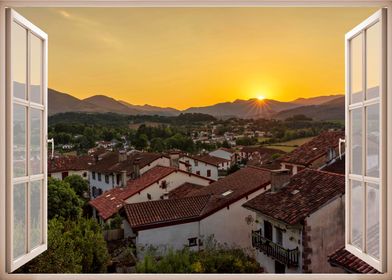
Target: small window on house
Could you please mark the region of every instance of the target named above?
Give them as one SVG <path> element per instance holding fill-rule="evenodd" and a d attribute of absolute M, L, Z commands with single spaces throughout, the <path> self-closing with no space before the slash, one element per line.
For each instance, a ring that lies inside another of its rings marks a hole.
<path fill-rule="evenodd" d="M 196 166 L 198 166 L 198 161 L 196 159 L 194 162 L 195 167 Z"/>
<path fill-rule="evenodd" d="M 102 194 L 103 192 L 104 191 L 100 188 L 98 188 L 98 196 Z"/>
<path fill-rule="evenodd" d="M 196 171 L 196 175 L 200 175 L 200 171 Z"/>
<path fill-rule="evenodd" d="M 161 188 L 163 189 L 167 189 L 167 181 L 165 180 L 163 180 L 160 185 Z"/>
<path fill-rule="evenodd" d="M 211 170 L 207 170 L 207 177 L 211 177 Z"/>
<path fill-rule="evenodd" d="M 101 181 L 101 173 L 98 173 L 98 181 Z"/>
<path fill-rule="evenodd" d="M 87 177 L 87 172 L 83 172 L 83 177 Z"/>
<path fill-rule="evenodd" d="M 67 176 L 68 178 L 68 174 L 70 173 L 66 172 L 62 172 L 62 180 L 64 180 Z"/>
<path fill-rule="evenodd" d="M 192 237 L 194 238 L 189 238 L 188 241 L 188 246 L 191 247 L 197 246 L 197 237 Z"/>
<path fill-rule="evenodd" d="M 278 228 L 276 228 L 276 238 L 275 242 L 280 245 L 283 245 L 283 233 L 282 229 Z"/>
<path fill-rule="evenodd" d="M 94 179 L 95 181 L 96 177 L 96 173 L 94 172 L 92 172 L 92 179 Z"/>
<path fill-rule="evenodd" d="M 147 193 L 147 196 L 148 200 L 151 200 L 152 198 L 151 194 L 149 193 Z"/>
<path fill-rule="evenodd" d="M 105 175 L 105 183 L 107 183 L 108 185 L 109 181 L 109 175 Z"/>

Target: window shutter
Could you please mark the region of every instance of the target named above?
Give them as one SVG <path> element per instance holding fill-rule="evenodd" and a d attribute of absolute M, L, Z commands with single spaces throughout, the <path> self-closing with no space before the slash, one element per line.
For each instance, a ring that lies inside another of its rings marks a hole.
<path fill-rule="evenodd" d="M 43 252 L 47 249 L 47 114 L 47 35 L 12 9 L 7 9 L 7 123 L 7 206 L 6 210 L 7 220 L 7 272 L 12 272 Z"/>
<path fill-rule="evenodd" d="M 353 254 L 381 272 L 385 272 L 386 268 L 386 122 L 386 29 L 386 9 L 381 9 L 356 27 L 346 35 L 346 149 L 346 249 Z"/>

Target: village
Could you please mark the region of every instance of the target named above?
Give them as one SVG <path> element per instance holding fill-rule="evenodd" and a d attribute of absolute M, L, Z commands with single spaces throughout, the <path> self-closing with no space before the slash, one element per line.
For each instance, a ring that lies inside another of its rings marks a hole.
<path fill-rule="evenodd" d="M 329 129 L 287 153 L 283 151 L 259 145 L 245 146 L 236 145 L 234 136 L 226 132 L 221 140 L 231 143 L 230 148 L 221 147 L 211 151 L 194 154 L 175 149 L 159 153 L 133 149 L 127 146 L 119 148 L 118 142 L 100 141 L 83 156 L 56 154 L 48 160 L 48 176 L 62 181 L 72 175 L 77 175 L 88 181 L 89 192 L 85 194 L 93 217 L 102 225 L 106 243 L 124 242 L 133 246 L 135 260 L 142 260 L 149 248 L 153 248 L 157 255 L 164 256 L 170 250 L 181 250 L 185 248 L 194 251 L 202 251 L 206 243 L 211 239 L 220 244 L 243 250 L 260 265 L 260 271 L 268 273 L 368 273 L 377 271 L 344 249 L 344 220 L 345 170 L 344 151 L 339 151 L 339 138 L 344 138 L 344 131 Z M 132 271 L 132 264 L 117 259 L 116 272 Z M 203 137 L 212 138 L 200 132 L 195 134 L 201 142 Z"/>

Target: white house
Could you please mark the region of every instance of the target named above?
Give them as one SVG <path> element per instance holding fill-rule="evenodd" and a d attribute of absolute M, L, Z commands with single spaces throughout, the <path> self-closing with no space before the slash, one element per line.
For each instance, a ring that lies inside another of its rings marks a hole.
<path fill-rule="evenodd" d="M 189 172 L 205 177 L 210 178 L 214 180 L 218 180 L 218 173 L 219 163 L 222 162 L 222 159 L 216 158 L 217 160 L 211 157 L 208 158 L 205 156 L 202 157 L 200 156 L 181 155 L 180 161 L 184 162 L 189 165 L 188 170 Z"/>
<path fill-rule="evenodd" d="M 96 156 L 95 164 L 91 165 L 89 169 L 89 182 L 91 190 L 91 197 L 96 197 L 106 191 L 121 186 L 125 186 L 127 181 L 138 177 L 157 165 L 171 167 L 171 162 L 170 158 L 162 154 L 139 152 L 134 152 L 128 155 L 128 154 L 116 151 L 114 152 L 106 152 Z"/>
<path fill-rule="evenodd" d="M 93 162 L 93 158 L 89 156 L 56 156 L 52 159 L 48 157 L 48 176 L 57 179 L 62 180 L 71 175 L 79 175 L 84 179 L 88 180 L 88 171 Z"/>
<path fill-rule="evenodd" d="M 207 238 L 214 238 L 218 243 L 245 248 L 251 248 L 251 232 L 255 218 L 255 214 L 242 207 L 245 202 L 266 191 L 270 185 L 270 171 L 254 167 L 246 167 L 206 187 L 202 187 L 190 192 L 181 192 L 185 195 L 171 199 L 128 204 L 124 206 L 126 221 L 124 221 L 125 237 L 135 237 L 138 257 L 142 257 L 144 249 L 150 246 L 157 248 L 159 253 L 164 253 L 168 248 L 179 249 L 190 247 L 196 249 L 200 249 Z"/>
<path fill-rule="evenodd" d="M 100 218 L 101 220 L 106 221 L 119 211 L 124 204 L 141 202 L 153 200 L 167 199 L 170 192 L 186 183 L 189 183 L 198 186 L 208 186 L 213 180 L 206 178 L 181 170 L 172 167 L 160 166 L 156 166 L 142 174 L 138 179 L 128 181 L 126 187 L 118 187 L 105 192 L 93 200 L 90 201 L 90 205 L 94 208 L 95 216 Z"/>
<path fill-rule="evenodd" d="M 328 264 L 328 256 L 336 250 L 344 246 L 345 231 L 344 206 L 345 179 L 344 175 L 309 169 L 305 169 L 290 178 L 290 169 L 271 171 L 271 189 L 247 202 L 243 206 L 256 214 L 255 228 L 252 232 L 252 244 L 255 250 L 256 259 L 263 267 L 266 273 L 335 273 L 340 271 Z"/>
<path fill-rule="evenodd" d="M 236 156 L 235 152 L 230 149 L 224 148 L 220 148 L 218 149 L 213 151 L 208 154 L 211 156 L 212 156 L 224 159 L 230 161 L 230 163 L 231 165 L 235 163 L 236 161 Z"/>

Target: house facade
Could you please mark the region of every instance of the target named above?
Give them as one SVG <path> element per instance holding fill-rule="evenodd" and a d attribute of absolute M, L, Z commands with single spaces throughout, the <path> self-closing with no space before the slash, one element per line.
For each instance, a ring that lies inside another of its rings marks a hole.
<path fill-rule="evenodd" d="M 126 218 L 124 222 L 125 237 L 134 237 L 136 244 L 138 257 L 142 257 L 145 249 L 151 246 L 158 248 L 159 252 L 163 253 L 170 248 L 178 250 L 187 247 L 197 250 L 202 248 L 207 240 L 212 239 L 219 243 L 251 250 L 251 232 L 255 219 L 255 214 L 242 207 L 244 203 L 266 191 L 270 185 L 270 171 L 253 167 L 246 167 L 208 186 L 192 192 L 183 192 L 184 195 L 171 199 L 128 204 L 124 206 Z"/>
<path fill-rule="evenodd" d="M 48 177 L 54 178 L 56 179 L 63 180 L 67 177 L 72 175 L 76 175 L 80 176 L 84 179 L 89 180 L 88 171 L 93 162 L 93 158 L 88 156 L 62 156 L 60 155 L 48 160 Z"/>
<path fill-rule="evenodd" d="M 218 149 L 213 151 L 208 154 L 211 156 L 212 156 L 224 159 L 230 161 L 230 163 L 231 165 L 235 163 L 236 161 L 236 156 L 235 152 L 230 149 L 224 148 L 220 148 Z"/>
<path fill-rule="evenodd" d="M 227 162 L 227 161 L 220 159 L 216 161 L 210 160 L 205 157 L 185 155 L 182 155 L 180 159 L 181 162 L 183 162 L 188 165 L 188 171 L 194 174 L 200 175 L 200 176 L 212 179 L 213 180 L 218 180 L 219 174 L 218 175 L 219 163 L 222 162 Z"/>
<path fill-rule="evenodd" d="M 328 264 L 328 256 L 337 249 L 344 246 L 345 231 L 344 212 L 344 202 L 345 180 L 343 175 L 309 169 L 305 169 L 290 178 L 290 170 L 276 170 L 271 173 L 271 189 L 246 203 L 243 206 L 256 214 L 255 228 L 252 232 L 252 244 L 257 261 L 261 264 L 267 273 L 335 273 L 340 271 Z"/>

